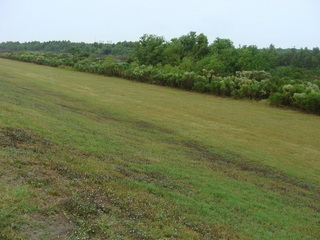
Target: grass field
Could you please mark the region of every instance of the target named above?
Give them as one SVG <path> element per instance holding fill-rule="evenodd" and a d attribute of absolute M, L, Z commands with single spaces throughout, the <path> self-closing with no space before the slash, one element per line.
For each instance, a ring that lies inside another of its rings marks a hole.
<path fill-rule="evenodd" d="M 283 109 L 272 108 L 264 103 L 221 98 L 179 90 L 53 68 L 0 59 L 0 239 L 291 239 L 320 239 L 319 189 L 320 179 L 320 117 Z"/>

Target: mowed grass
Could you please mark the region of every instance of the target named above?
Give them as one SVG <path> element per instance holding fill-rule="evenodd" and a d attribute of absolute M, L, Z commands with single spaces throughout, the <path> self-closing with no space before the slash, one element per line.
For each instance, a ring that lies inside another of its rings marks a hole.
<path fill-rule="evenodd" d="M 320 239 L 319 195 L 320 141 L 320 117 L 289 110 L 272 108 L 263 103 L 222 98 L 123 80 L 0 59 L 0 239 Z"/>

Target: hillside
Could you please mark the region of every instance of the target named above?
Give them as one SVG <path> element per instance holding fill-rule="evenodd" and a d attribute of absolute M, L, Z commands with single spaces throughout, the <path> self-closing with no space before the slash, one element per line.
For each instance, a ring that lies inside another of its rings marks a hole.
<path fill-rule="evenodd" d="M 319 197 L 320 117 L 289 110 L 272 108 L 260 102 L 240 101 L 145 84 L 119 79 L 0 59 L 0 188 L 0 238 L 5 239 L 319 239 Z"/>

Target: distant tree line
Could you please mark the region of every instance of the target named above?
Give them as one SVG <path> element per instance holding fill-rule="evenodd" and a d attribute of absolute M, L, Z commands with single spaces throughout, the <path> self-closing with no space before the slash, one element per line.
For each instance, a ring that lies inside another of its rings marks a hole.
<path fill-rule="evenodd" d="M 178 38 L 174 38 L 169 41 L 160 36 L 144 34 L 139 41 L 133 42 L 119 42 L 114 44 L 106 43 L 86 43 L 82 42 L 78 43 L 67 41 L 52 41 L 42 42 L 36 41 L 20 43 L 21 42 L 4 42 L 0 43 L 0 51 L 34 51 L 60 53 L 80 53 L 84 52 L 99 55 L 109 55 L 130 57 L 130 61 L 137 61 L 141 64 L 154 66 L 158 64 L 166 65 L 179 66 L 183 69 L 190 70 L 198 70 L 207 69 L 214 70 L 216 74 L 227 76 L 233 74 L 237 71 L 245 71 L 260 70 L 269 71 L 277 67 L 284 66 L 288 66 L 296 68 L 315 69 L 320 67 L 320 51 L 318 46 L 312 49 L 303 48 L 299 49 L 294 48 L 286 49 L 276 48 L 272 44 L 267 48 L 260 49 L 253 45 L 240 47 L 236 48 L 231 40 L 218 38 L 210 45 L 208 39 L 203 33 L 197 35 L 196 32 L 191 32 Z"/>
<path fill-rule="evenodd" d="M 82 42 L 78 43 L 67 41 L 49 41 L 45 42 L 34 41 L 30 42 L 26 42 L 22 43 L 18 42 L 4 42 L 0 43 L 0 51 L 35 51 L 42 52 L 65 53 L 80 53 L 84 52 L 99 55 L 109 55 L 111 54 L 117 56 L 125 56 L 125 57 L 129 56 L 133 53 L 136 43 L 134 42 L 119 42 L 115 44 L 93 42 L 95 43 L 86 43 Z"/>
<path fill-rule="evenodd" d="M 120 60 L 112 55 L 104 56 L 82 49 L 65 53 L 56 54 L 44 52 L 10 52 L 0 53 L 1 57 L 72 70 L 125 78 L 131 80 L 167 86 L 222 96 L 260 100 L 266 99 L 271 104 L 277 106 L 285 106 L 320 115 L 320 58 L 319 49 L 277 49 L 272 45 L 268 48 L 259 49 L 255 46 L 244 46 L 236 49 L 230 40 L 218 38 L 210 45 L 206 36 L 202 34 L 198 35 L 193 31 L 188 34 L 174 39 L 167 43 L 163 37 L 152 35 L 143 35 L 139 42 L 131 43 L 127 46 L 131 52 L 126 55 L 127 61 Z"/>

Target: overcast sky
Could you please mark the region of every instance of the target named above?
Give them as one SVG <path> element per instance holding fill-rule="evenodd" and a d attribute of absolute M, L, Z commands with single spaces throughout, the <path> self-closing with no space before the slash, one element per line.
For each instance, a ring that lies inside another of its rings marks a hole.
<path fill-rule="evenodd" d="M 167 40 L 184 35 L 191 31 L 205 34 L 211 43 L 217 38 L 227 38 L 233 41 L 235 46 L 244 45 L 256 45 L 260 47 L 268 47 L 272 42 L 276 47 L 289 48 L 294 47 L 298 48 L 303 47 L 311 48 L 320 46 L 320 0 L 175 0 L 0 0 L 0 42 L 9 41 L 18 41 L 22 42 L 33 41 L 66 40 L 77 42 L 111 41 L 115 43 L 121 41 L 137 41 L 145 33 L 163 36 Z"/>

